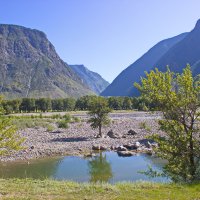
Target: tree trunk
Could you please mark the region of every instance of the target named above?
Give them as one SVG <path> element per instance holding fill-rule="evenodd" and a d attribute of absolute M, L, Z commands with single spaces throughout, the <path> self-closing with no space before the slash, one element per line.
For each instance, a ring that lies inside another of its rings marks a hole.
<path fill-rule="evenodd" d="M 103 137 L 101 129 L 102 127 L 101 123 L 99 126 L 99 136 L 102 138 Z"/>
<path fill-rule="evenodd" d="M 194 117 L 192 117 L 190 129 L 190 145 L 189 143 L 190 151 L 190 155 L 189 153 L 190 159 L 190 174 L 192 177 L 193 180 L 195 177 L 196 170 L 195 161 L 194 147 L 193 138 L 193 131 L 194 121 Z"/>
<path fill-rule="evenodd" d="M 189 153 L 190 161 L 190 174 L 192 177 L 193 180 L 195 175 L 196 169 L 195 163 L 194 158 L 195 160 L 194 155 L 194 148 L 192 138 L 193 138 L 191 133 L 190 140 L 190 146 L 189 144 L 190 150 L 190 155 Z"/>

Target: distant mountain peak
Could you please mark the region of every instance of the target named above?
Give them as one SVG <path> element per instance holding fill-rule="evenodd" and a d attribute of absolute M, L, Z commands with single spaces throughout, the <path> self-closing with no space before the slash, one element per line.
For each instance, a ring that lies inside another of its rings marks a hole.
<path fill-rule="evenodd" d="M 72 97 L 77 97 L 89 94 L 94 94 L 81 80 L 78 75 L 71 70 L 57 54 L 53 45 L 47 38 L 46 34 L 41 31 L 16 25 L 0 24 L 0 93 L 7 98 L 11 98 L 32 97 L 36 98 L 41 97 L 57 98 Z"/>
<path fill-rule="evenodd" d="M 187 33 L 183 33 L 179 35 L 174 37 L 163 40 L 159 42 L 154 46 L 150 49 L 141 57 L 132 64 L 122 71 L 114 80 L 101 94 L 103 96 L 137 96 L 138 94 L 138 90 L 133 86 L 134 82 L 139 82 L 141 78 L 145 76 L 144 70 L 145 71 L 149 71 L 149 70 L 158 65 L 155 65 L 158 60 L 172 47 L 186 37 Z"/>
<path fill-rule="evenodd" d="M 100 94 L 109 84 L 109 82 L 108 82 L 104 79 L 98 73 L 91 71 L 86 67 L 84 65 L 80 64 L 81 65 L 69 65 L 74 72 L 78 74 L 78 75 L 86 85 L 88 85 L 89 88 L 97 94 Z"/>
<path fill-rule="evenodd" d="M 200 29 L 200 19 L 196 22 L 195 29 Z"/>

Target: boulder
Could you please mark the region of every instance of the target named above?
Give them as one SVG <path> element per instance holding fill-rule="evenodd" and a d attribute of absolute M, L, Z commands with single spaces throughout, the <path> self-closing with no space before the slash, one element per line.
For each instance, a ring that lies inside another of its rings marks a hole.
<path fill-rule="evenodd" d="M 135 142 L 135 145 L 138 149 L 141 145 L 140 142 L 136 141 L 138 142 Z"/>
<path fill-rule="evenodd" d="M 117 148 L 115 146 L 111 146 L 110 148 L 111 150 L 115 150 Z"/>
<path fill-rule="evenodd" d="M 138 141 L 141 145 L 146 147 L 149 148 L 150 148 L 151 144 L 154 143 L 155 143 L 155 141 L 151 139 L 142 139 Z"/>
<path fill-rule="evenodd" d="M 108 150 L 108 148 L 104 146 L 98 145 L 94 145 L 92 148 L 92 150 L 102 150 L 103 151 Z"/>
<path fill-rule="evenodd" d="M 119 146 L 118 148 L 117 146 L 117 151 L 127 151 L 127 148 L 123 146 Z"/>
<path fill-rule="evenodd" d="M 93 147 L 92 145 L 92 150 L 100 150 L 100 145 L 94 145 Z"/>
<path fill-rule="evenodd" d="M 134 145 L 136 144 L 127 144 L 122 146 L 126 147 L 128 150 L 136 150 L 138 148 Z"/>
<path fill-rule="evenodd" d="M 96 154 L 89 152 L 91 153 L 87 153 L 83 156 L 86 157 L 92 157 L 96 156 Z"/>
<path fill-rule="evenodd" d="M 111 129 L 107 134 L 108 137 L 115 139 L 116 138 L 120 138 L 120 136 L 112 131 Z"/>
<path fill-rule="evenodd" d="M 131 129 L 129 130 L 127 135 L 137 135 L 137 131 L 136 133 L 135 131 Z"/>
<path fill-rule="evenodd" d="M 109 149 L 105 146 L 100 146 L 100 150 L 104 151 Z"/>
<path fill-rule="evenodd" d="M 117 151 L 118 156 L 125 157 L 127 157 L 135 155 L 135 153 L 130 151 Z"/>

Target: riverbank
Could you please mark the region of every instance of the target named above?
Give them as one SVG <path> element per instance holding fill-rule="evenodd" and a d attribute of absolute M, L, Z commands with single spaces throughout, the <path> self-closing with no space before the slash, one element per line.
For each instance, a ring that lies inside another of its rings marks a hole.
<path fill-rule="evenodd" d="M 5 161 L 28 160 L 43 157 L 66 155 L 72 155 L 89 156 L 95 148 L 102 148 L 102 150 L 117 150 L 118 147 L 123 146 L 133 147 L 137 141 L 142 141 L 148 136 L 154 133 L 159 133 L 160 135 L 164 135 L 158 128 L 158 124 L 157 122 L 160 117 L 158 113 L 138 112 L 121 112 L 119 113 L 112 113 L 110 116 L 112 120 L 111 124 L 102 130 L 105 136 L 104 138 L 97 138 L 98 130 L 93 130 L 87 122 L 87 117 L 86 113 L 79 114 L 73 113 L 75 116 L 80 118 L 80 122 L 70 123 L 68 129 L 57 128 L 56 124 L 51 124 L 54 126 L 54 130 L 50 131 L 43 127 L 27 128 L 23 130 L 19 131 L 19 135 L 26 139 L 23 145 L 25 149 L 12 155 L 8 157 L 1 157 L 0 160 Z M 148 148 L 144 146 L 147 144 L 145 144 L 136 150 L 140 152 Z M 108 132 L 112 130 L 113 136 L 107 136 Z M 39 117 L 38 120 L 42 120 Z"/>
<path fill-rule="evenodd" d="M 200 184 L 186 185 L 168 184 L 150 183 L 146 182 L 132 183 L 118 183 L 114 185 L 106 184 L 92 184 L 88 183 L 82 184 L 71 182 L 47 180 L 39 181 L 41 180 L 25 179 L 0 179 L 0 199 L 21 199 L 32 199 L 43 200 L 47 199 L 49 200 L 54 199 L 54 200 L 58 199 L 77 200 L 81 199 L 88 200 L 103 200 L 110 199 L 108 200 L 121 199 L 127 200 L 129 199 L 136 200 L 140 199 L 155 200 L 184 200 L 199 199 L 200 195 Z"/>

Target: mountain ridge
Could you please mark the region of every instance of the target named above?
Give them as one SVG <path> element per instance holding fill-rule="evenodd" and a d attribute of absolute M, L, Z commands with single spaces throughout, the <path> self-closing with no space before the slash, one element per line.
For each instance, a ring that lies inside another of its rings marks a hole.
<path fill-rule="evenodd" d="M 144 71 L 148 71 L 155 67 L 156 62 L 172 47 L 177 43 L 184 39 L 188 33 L 183 33 L 178 35 L 171 38 L 166 39 L 159 42 L 151 48 L 132 64 L 130 65 L 119 74 L 114 80 L 101 94 L 103 96 L 127 96 L 138 95 L 138 93 L 137 89 L 133 87 L 134 82 L 139 82 L 141 77 L 145 75 Z"/>
<path fill-rule="evenodd" d="M 102 78 L 102 76 L 96 72 L 94 72 L 90 70 L 86 67 L 84 65 L 80 65 L 77 64 L 73 65 L 69 65 L 70 68 L 79 75 L 79 76 L 86 85 L 88 85 L 89 88 L 97 94 L 100 94 L 109 84 L 109 82 Z"/>
<path fill-rule="evenodd" d="M 56 52 L 55 48 L 51 42 L 48 39 L 45 33 L 36 29 L 32 29 L 17 25 L 0 24 L 0 94 L 5 96 L 6 98 L 39 97 L 60 98 L 72 96 L 73 97 L 78 97 L 87 94 L 93 94 L 93 93 L 70 68 L 59 56 Z"/>
<path fill-rule="evenodd" d="M 187 35 L 183 40 L 175 45 L 162 57 L 160 59 L 156 64 L 156 66 L 159 70 L 164 71 L 166 70 L 166 66 L 168 66 L 172 71 L 176 72 L 181 73 L 183 68 L 185 68 L 187 64 L 190 64 L 193 70 L 195 70 L 193 65 L 197 64 L 197 63 L 200 59 L 200 20 L 198 20 L 195 26 Z M 196 67 L 200 65 L 196 65 Z"/>

